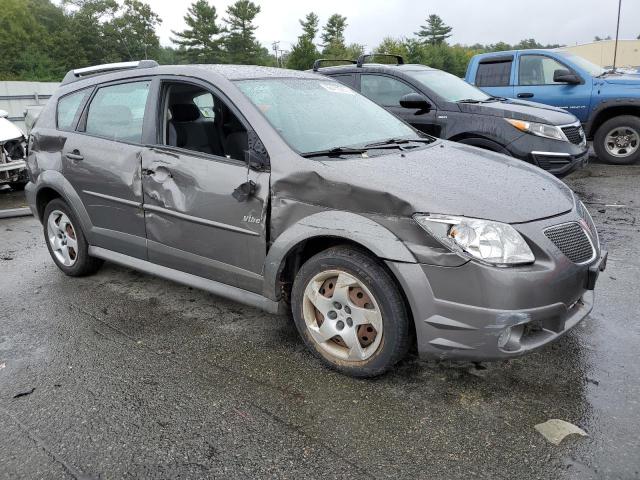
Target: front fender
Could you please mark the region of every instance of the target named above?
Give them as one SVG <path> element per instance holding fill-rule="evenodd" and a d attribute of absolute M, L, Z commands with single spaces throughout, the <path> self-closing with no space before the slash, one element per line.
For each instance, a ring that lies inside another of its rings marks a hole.
<path fill-rule="evenodd" d="M 280 295 L 278 277 L 285 264 L 288 254 L 297 246 L 307 240 L 319 237 L 342 238 L 349 241 L 357 243 L 374 253 L 379 259 L 408 263 L 417 263 L 416 258 L 399 238 L 385 227 L 365 216 L 349 212 L 337 211 L 322 211 L 303 218 L 290 226 L 281 234 L 277 238 L 268 252 L 265 263 L 264 280 L 264 296 L 276 300 Z"/>

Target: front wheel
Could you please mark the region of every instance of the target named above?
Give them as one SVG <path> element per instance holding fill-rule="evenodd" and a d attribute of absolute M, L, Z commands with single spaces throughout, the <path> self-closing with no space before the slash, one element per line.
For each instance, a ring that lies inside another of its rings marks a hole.
<path fill-rule="evenodd" d="M 599 159 L 608 163 L 615 164 L 631 164 L 640 160 L 640 117 L 628 115 L 615 117 L 607 121 L 600 126 L 597 131 L 594 138 L 594 149 Z"/>
<path fill-rule="evenodd" d="M 402 296 L 394 279 L 378 260 L 359 250 L 347 247 L 333 247 L 314 256 L 303 265 L 294 281 L 292 293 L 292 313 L 299 333 L 310 350 L 332 368 L 355 377 L 373 377 L 385 372 L 406 355 L 409 345 L 409 319 Z"/>

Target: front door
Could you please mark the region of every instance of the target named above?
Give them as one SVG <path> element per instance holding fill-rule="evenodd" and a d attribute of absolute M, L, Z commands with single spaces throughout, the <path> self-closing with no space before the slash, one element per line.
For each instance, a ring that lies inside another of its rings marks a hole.
<path fill-rule="evenodd" d="M 372 74 L 361 74 L 360 87 L 361 93 L 385 108 L 392 113 L 422 132 L 438 137 L 442 135 L 442 126 L 438 118 L 435 106 L 427 112 L 416 109 L 409 109 L 405 108 L 400 105 L 400 99 L 405 95 L 411 93 L 417 93 L 424 95 L 406 83 L 400 80 L 386 75 Z"/>
<path fill-rule="evenodd" d="M 92 236 L 94 245 L 142 259 L 146 258 L 146 244 L 144 215 L 142 209 L 141 159 L 144 148 L 142 144 L 144 118 L 150 84 L 148 80 L 111 84 L 99 87 L 92 96 L 79 121 L 77 131 L 62 133 L 66 136 L 62 158 L 64 174 L 79 195 L 89 215 L 92 225 Z M 58 109 L 64 116 L 67 101 L 72 112 L 75 99 L 70 95 L 61 99 Z M 65 122 L 59 114 L 58 125 Z M 83 91 L 74 95 L 88 94 Z"/>
<path fill-rule="evenodd" d="M 269 192 L 269 168 L 247 168 L 248 137 L 255 135 L 248 125 L 220 95 L 199 84 L 165 80 L 160 87 L 161 102 L 157 144 L 146 149 L 142 156 L 142 180 L 149 261 L 175 269 L 252 291 L 261 293 L 263 268 L 266 255 L 267 212 Z"/>

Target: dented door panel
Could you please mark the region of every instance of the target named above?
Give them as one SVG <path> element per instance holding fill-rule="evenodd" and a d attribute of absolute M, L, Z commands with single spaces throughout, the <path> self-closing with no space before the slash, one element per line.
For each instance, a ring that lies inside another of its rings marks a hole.
<path fill-rule="evenodd" d="M 209 155 L 197 155 L 170 148 L 153 147 L 145 150 L 142 160 L 142 179 L 149 261 L 193 274 L 240 287 L 252 291 L 262 291 L 262 274 L 265 255 L 266 200 L 268 196 L 269 173 L 250 171 L 242 162 L 218 159 Z M 234 190 L 250 179 L 257 184 L 255 194 L 241 201 L 233 197 Z"/>

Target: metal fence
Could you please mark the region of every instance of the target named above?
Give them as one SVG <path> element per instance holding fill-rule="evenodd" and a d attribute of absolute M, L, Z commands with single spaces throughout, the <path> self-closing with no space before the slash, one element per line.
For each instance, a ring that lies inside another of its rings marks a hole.
<path fill-rule="evenodd" d="M 34 82 L 12 81 L 0 81 L 0 110 L 6 110 L 9 114 L 8 119 L 24 131 L 25 130 L 24 119 L 24 114 L 27 107 L 35 105 L 44 105 L 58 87 L 59 83 L 55 82 Z"/>

